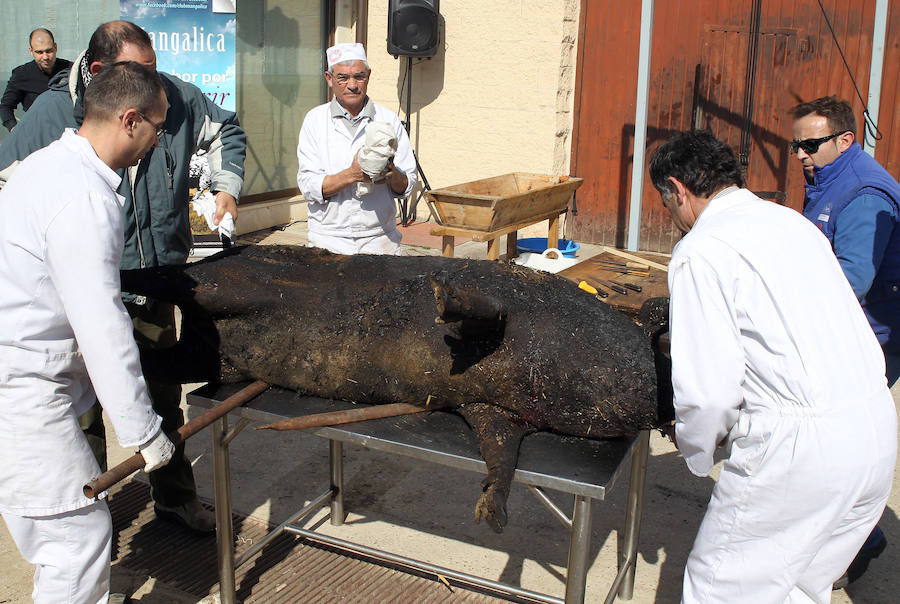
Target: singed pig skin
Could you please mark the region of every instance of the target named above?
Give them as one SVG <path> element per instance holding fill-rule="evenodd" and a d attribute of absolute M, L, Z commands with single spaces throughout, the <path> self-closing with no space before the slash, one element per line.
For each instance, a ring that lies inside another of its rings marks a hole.
<path fill-rule="evenodd" d="M 665 383 L 658 393 L 654 337 L 629 318 L 557 276 L 508 263 L 434 257 L 342 256 L 300 246 L 247 246 L 232 249 L 194 264 L 122 272 L 123 290 L 179 305 L 183 315 L 182 338 L 176 348 L 143 358 L 146 375 L 180 382 L 255 379 L 310 395 L 368 403 L 402 402 L 456 407 L 478 434 L 489 470 L 476 513 L 499 531 L 505 522 L 505 503 L 521 437 L 533 430 L 549 430 L 582 437 L 609 438 L 660 425 L 671 417 L 671 387 Z M 659 380 L 667 379 L 667 369 L 662 367 Z"/>

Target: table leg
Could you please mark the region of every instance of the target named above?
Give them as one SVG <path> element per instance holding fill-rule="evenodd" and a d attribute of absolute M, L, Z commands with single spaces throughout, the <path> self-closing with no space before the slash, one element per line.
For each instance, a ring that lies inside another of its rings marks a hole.
<path fill-rule="evenodd" d="M 572 523 L 568 561 L 565 600 L 565 604 L 583 604 L 585 597 L 585 591 L 591 536 L 591 498 L 576 494 Z"/>
<path fill-rule="evenodd" d="M 442 257 L 454 257 L 455 249 L 455 237 L 448 235 L 442 235 Z"/>
<path fill-rule="evenodd" d="M 499 249 L 498 238 L 494 238 L 487 242 L 487 258 L 490 260 L 499 260 Z"/>
<path fill-rule="evenodd" d="M 513 231 L 509 233 L 508 232 L 506 241 L 507 255 L 506 260 L 512 260 L 518 256 L 517 245 L 517 231 Z"/>
<path fill-rule="evenodd" d="M 625 528 L 622 553 L 620 552 L 620 568 L 625 564 L 630 564 L 617 593 L 624 600 L 632 599 L 634 586 L 636 562 L 643 503 L 646 469 L 649 451 L 649 430 L 644 430 L 638 435 L 636 444 L 633 452 L 626 508 Z"/>
<path fill-rule="evenodd" d="M 553 248 L 559 248 L 559 232 L 560 220 L 559 215 L 549 218 L 548 240 L 548 249 Z"/>
<path fill-rule="evenodd" d="M 332 496 L 330 506 L 331 520 L 331 524 L 338 526 L 343 524 L 345 518 L 343 494 L 343 469 L 342 444 L 340 441 L 330 440 L 330 460 Z"/>
<path fill-rule="evenodd" d="M 225 439 L 228 431 L 228 420 L 226 415 L 216 421 L 211 431 L 216 527 L 219 570 L 219 596 L 221 604 L 236 604 L 232 511 L 229 454 L 228 445 Z"/>

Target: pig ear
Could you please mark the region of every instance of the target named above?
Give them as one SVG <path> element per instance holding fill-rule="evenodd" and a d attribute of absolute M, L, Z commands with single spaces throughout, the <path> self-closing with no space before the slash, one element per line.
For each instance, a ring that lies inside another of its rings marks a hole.
<path fill-rule="evenodd" d="M 486 323 L 492 323 L 496 325 L 496 330 L 501 331 L 506 322 L 507 312 L 505 304 L 499 299 L 470 288 L 458 288 L 448 284 L 439 277 L 434 276 L 429 279 L 435 298 L 438 313 L 437 322 L 454 322 L 468 319 Z"/>

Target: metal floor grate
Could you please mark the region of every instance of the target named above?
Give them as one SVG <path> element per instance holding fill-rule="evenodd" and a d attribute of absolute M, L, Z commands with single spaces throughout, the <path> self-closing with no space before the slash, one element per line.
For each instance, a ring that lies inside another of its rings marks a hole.
<path fill-rule="evenodd" d="M 471 604 L 497 604 L 510 601 L 467 590 L 455 584 L 450 588 L 435 580 L 372 563 L 351 555 L 337 553 L 324 547 L 306 542 L 298 536 L 283 534 L 266 546 L 259 554 L 236 570 L 237 601 L 252 603 L 340 602 L 345 604 L 380 602 L 420 604 L 449 602 Z M 216 548 L 216 536 L 197 537 L 172 525 L 155 519 L 148 484 L 133 480 L 112 490 L 108 501 L 113 520 L 113 564 L 150 576 L 168 586 L 196 596 L 198 600 L 218 591 Z M 248 548 L 271 529 L 261 522 L 234 514 L 235 541 L 238 553 Z"/>

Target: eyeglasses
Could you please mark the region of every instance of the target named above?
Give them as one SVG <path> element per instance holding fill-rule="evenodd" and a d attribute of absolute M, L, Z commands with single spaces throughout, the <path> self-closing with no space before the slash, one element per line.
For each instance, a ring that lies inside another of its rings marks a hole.
<path fill-rule="evenodd" d="M 789 145 L 792 153 L 796 154 L 799 148 L 808 154 L 813 154 L 817 152 L 822 144 L 844 133 L 842 132 L 838 132 L 825 137 L 805 139 L 798 141 L 794 140 L 790 141 Z"/>
<path fill-rule="evenodd" d="M 165 120 L 164 120 L 158 124 L 153 123 L 146 115 L 138 111 L 137 112 L 138 115 L 151 124 L 156 130 L 156 134 L 157 138 L 162 138 L 162 136 L 166 134 L 165 124 Z"/>
<path fill-rule="evenodd" d="M 358 73 L 353 75 L 343 74 L 334 75 L 333 77 L 340 85 L 345 85 L 349 82 L 351 78 L 358 83 L 362 83 L 366 81 L 369 77 L 369 75 L 364 73 Z"/>
<path fill-rule="evenodd" d="M 165 128 L 165 120 L 158 124 L 153 123 L 146 115 L 139 111 L 135 111 L 142 119 L 146 121 L 155 128 L 157 138 L 162 138 L 167 132 Z M 122 114 L 117 118 L 121 120 L 124 114 Z"/>

